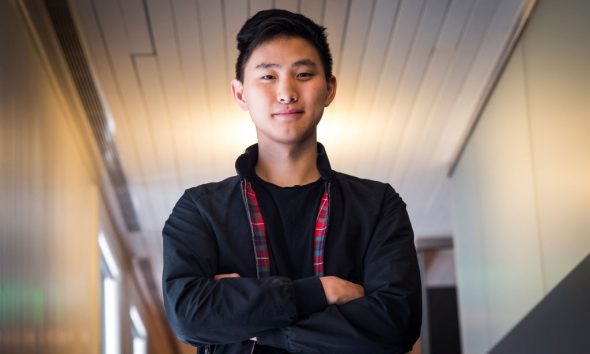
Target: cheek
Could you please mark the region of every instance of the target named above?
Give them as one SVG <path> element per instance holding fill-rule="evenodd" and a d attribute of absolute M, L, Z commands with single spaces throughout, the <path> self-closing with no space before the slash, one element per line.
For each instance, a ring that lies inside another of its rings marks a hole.
<path fill-rule="evenodd" d="M 258 91 L 251 91 L 248 96 L 246 96 L 247 107 L 251 114 L 257 116 L 266 112 L 270 109 L 268 99 L 265 95 Z"/>
<path fill-rule="evenodd" d="M 244 94 L 245 99 L 250 102 L 250 104 L 256 105 L 269 100 L 270 94 L 264 88 L 255 87 L 253 88 L 252 88 L 246 92 Z"/>
<path fill-rule="evenodd" d="M 327 98 L 327 94 L 326 90 L 322 87 L 313 88 L 315 89 L 310 92 L 311 96 L 312 94 L 313 100 L 315 105 L 321 106 L 323 107 Z"/>

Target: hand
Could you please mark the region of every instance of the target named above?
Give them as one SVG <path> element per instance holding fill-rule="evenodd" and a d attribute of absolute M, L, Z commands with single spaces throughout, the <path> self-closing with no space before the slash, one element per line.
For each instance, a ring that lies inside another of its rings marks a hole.
<path fill-rule="evenodd" d="M 224 278 L 234 278 L 239 277 L 241 276 L 237 273 L 231 273 L 227 274 L 219 274 L 214 276 L 214 280 L 217 281 Z"/>
<path fill-rule="evenodd" d="M 328 304 L 336 304 L 341 305 L 353 300 L 364 296 L 364 288 L 359 285 L 335 276 L 325 276 L 320 278 Z"/>

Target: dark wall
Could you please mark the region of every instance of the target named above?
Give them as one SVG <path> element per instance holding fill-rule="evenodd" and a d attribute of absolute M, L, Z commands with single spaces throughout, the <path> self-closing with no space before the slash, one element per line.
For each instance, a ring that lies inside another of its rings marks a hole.
<path fill-rule="evenodd" d="M 590 352 L 590 254 L 569 274 L 520 322 L 491 350 L 490 354 L 527 353 L 545 354 L 556 353 L 581 354 Z"/>
<path fill-rule="evenodd" d="M 430 341 L 429 346 L 430 349 L 429 354 L 461 354 L 460 335 L 458 317 L 457 300 L 456 287 L 442 287 L 440 288 L 427 288 L 428 304 L 428 315 L 429 337 Z"/>

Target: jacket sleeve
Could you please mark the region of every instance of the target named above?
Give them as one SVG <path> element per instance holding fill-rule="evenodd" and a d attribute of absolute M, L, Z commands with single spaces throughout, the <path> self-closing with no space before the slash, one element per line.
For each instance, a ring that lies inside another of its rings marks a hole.
<path fill-rule="evenodd" d="M 216 240 L 188 192 L 185 192 L 174 208 L 163 229 L 163 295 L 168 320 L 177 336 L 182 340 L 193 345 L 234 343 L 246 340 L 265 330 L 282 327 L 294 323 L 297 317 L 293 284 L 290 279 L 282 277 L 270 277 L 260 280 L 253 278 L 227 278 L 216 281 L 212 279 L 218 272 L 218 250 Z"/>
<path fill-rule="evenodd" d="M 325 309 L 291 325 L 259 335 L 258 340 L 260 344 L 282 348 L 290 352 L 333 353 L 404 353 L 410 350 L 419 336 L 421 321 L 421 284 L 411 225 L 404 203 L 391 186 L 387 187 L 381 210 L 381 214 L 364 259 L 363 284 L 366 296 L 342 305 L 330 305 Z"/>

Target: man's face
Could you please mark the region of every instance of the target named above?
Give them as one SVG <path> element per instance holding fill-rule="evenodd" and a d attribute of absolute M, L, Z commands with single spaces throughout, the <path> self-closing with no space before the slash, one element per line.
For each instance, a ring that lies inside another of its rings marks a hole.
<path fill-rule="evenodd" d="M 259 142 L 275 142 L 285 144 L 296 144 L 311 138 L 315 139 L 316 128 L 322 116 L 324 108 L 333 100 L 336 89 L 336 82 L 334 77 L 327 82 L 321 60 L 316 49 L 304 39 L 296 37 L 277 37 L 261 44 L 252 53 L 244 68 L 243 83 L 237 80 L 232 80 L 232 91 L 235 99 L 241 108 L 248 111 L 256 127 Z"/>

